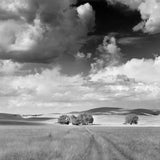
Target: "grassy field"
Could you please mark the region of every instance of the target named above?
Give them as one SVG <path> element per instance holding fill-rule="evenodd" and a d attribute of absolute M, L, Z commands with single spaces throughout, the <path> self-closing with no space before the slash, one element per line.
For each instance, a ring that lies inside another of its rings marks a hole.
<path fill-rule="evenodd" d="M 25 126 L 17 126 L 12 125 L 8 126 L 0 126 L 0 160 L 126 160 L 160 160 L 160 128 L 122 127 L 109 127 L 89 126 L 85 127 L 61 126 L 57 125 Z"/>

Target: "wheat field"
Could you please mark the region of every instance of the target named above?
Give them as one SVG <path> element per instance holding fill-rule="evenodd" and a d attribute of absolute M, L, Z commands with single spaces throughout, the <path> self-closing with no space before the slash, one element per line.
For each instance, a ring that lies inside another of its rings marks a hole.
<path fill-rule="evenodd" d="M 49 125 L 42 126 L 0 126 L 0 160 L 159 160 L 160 154 L 160 128 L 122 127 L 111 127 L 89 126 L 81 126 L 77 127 L 71 126 Z"/>

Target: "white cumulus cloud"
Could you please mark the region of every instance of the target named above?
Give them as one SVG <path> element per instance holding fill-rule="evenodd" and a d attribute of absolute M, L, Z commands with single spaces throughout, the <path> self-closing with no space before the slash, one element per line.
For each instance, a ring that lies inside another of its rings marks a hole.
<path fill-rule="evenodd" d="M 94 12 L 92 7 L 89 3 L 85 3 L 87 4 L 82 5 L 78 7 L 77 6 L 77 11 L 80 18 L 84 24 L 88 26 L 88 28 L 92 28 L 91 29 L 95 26 L 95 12 Z"/>
<path fill-rule="evenodd" d="M 19 63 L 11 61 L 12 60 L 0 60 L 0 74 L 13 74 L 21 69 L 23 65 Z"/>
<path fill-rule="evenodd" d="M 146 1 L 142 2 L 138 8 L 139 12 L 140 10 L 141 16 L 143 21 L 143 25 L 139 25 L 135 26 L 134 29 L 135 30 L 140 30 L 140 29 L 145 32 L 152 33 L 159 33 L 160 31 L 160 1 L 158 0 L 144 0 Z M 140 23 L 141 24 L 142 24 L 142 22 Z"/>
<path fill-rule="evenodd" d="M 154 60 L 133 59 L 122 65 L 116 66 L 107 66 L 97 72 L 91 73 L 87 76 L 84 76 L 80 74 L 72 76 L 62 74 L 60 68 L 45 69 L 39 73 L 28 73 L 27 75 L 15 74 L 1 75 L 0 84 L 1 91 L 0 92 L 0 98 L 4 99 L 0 102 L 2 110 L 4 106 L 7 111 L 30 112 L 34 111 L 35 112 L 52 111 L 61 112 L 77 110 L 83 110 L 95 107 L 100 107 L 103 105 L 112 104 L 120 99 L 124 104 L 124 102 L 128 103 L 132 101 L 133 102 L 138 103 L 143 100 L 144 102 L 149 101 L 153 103 L 159 100 L 160 92 L 160 78 L 158 73 L 160 72 L 159 68 L 159 59 L 158 57 Z M 5 61 L 0 63 L 2 72 L 14 73 L 20 69 L 21 65 L 17 64 L 13 62 Z M 117 102 L 121 105 L 121 102 Z"/>
<path fill-rule="evenodd" d="M 121 50 L 117 45 L 117 43 L 115 37 L 105 36 L 103 42 L 97 49 L 97 57 L 95 58 L 95 62 L 91 64 L 91 68 L 92 68 L 91 72 L 97 72 L 97 70 L 99 70 L 107 66 L 111 66 L 118 65 L 120 62 L 121 64 Z"/>
<path fill-rule="evenodd" d="M 156 57 L 155 59 L 132 59 L 128 61 L 124 64 L 118 66 L 108 67 L 105 68 L 101 70 L 99 70 L 99 74 L 95 74 L 95 79 L 96 77 L 98 78 L 107 79 L 107 76 L 111 75 L 115 75 L 114 76 L 123 74 L 130 78 L 132 78 L 136 80 L 137 81 L 141 81 L 147 83 L 151 83 L 155 82 L 160 83 L 160 57 Z"/>

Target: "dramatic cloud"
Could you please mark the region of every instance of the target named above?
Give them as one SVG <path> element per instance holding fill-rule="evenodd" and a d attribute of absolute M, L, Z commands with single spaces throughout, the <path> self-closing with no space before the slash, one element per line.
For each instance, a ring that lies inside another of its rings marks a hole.
<path fill-rule="evenodd" d="M 20 9 L 24 10 L 22 9 L 28 9 L 29 8 L 28 3 L 30 1 L 27 0 L 27 2 L 26 4 L 26 0 L 1 0 L 0 5 L 1 3 L 1 7 L 0 8 L 7 11 L 15 13 L 18 13 Z"/>
<path fill-rule="evenodd" d="M 158 57 L 154 60 L 150 59 L 147 60 L 143 59 L 133 59 L 122 65 L 118 66 L 109 66 L 102 69 L 95 73 L 93 73 L 89 75 L 90 79 L 90 81 L 96 84 L 103 84 L 102 87 L 104 89 L 106 85 L 111 88 L 111 92 L 116 94 L 112 95 L 115 99 L 119 97 L 123 97 L 124 100 L 126 95 L 126 99 L 135 100 L 142 100 L 157 99 L 160 94 L 160 84 L 159 86 L 160 80 L 160 57 Z"/>
<path fill-rule="evenodd" d="M 79 60 L 90 59 L 92 55 L 91 53 L 87 53 L 86 55 L 82 52 L 78 52 L 75 56 L 76 59 Z"/>
<path fill-rule="evenodd" d="M 141 30 L 146 33 L 152 33 L 150 34 L 159 33 L 160 31 L 160 1 L 158 0 L 112 0 L 105 0 L 108 2 L 113 5 L 117 3 L 120 3 L 125 5 L 134 10 L 138 10 L 140 12 L 142 20 L 142 22 L 141 22 L 134 27 L 133 30 L 136 31 Z"/>
<path fill-rule="evenodd" d="M 59 68 L 54 68 L 52 69 L 45 69 L 41 73 L 29 74 L 25 76 L 15 76 L 11 75 L 7 77 L 5 76 L 1 77 L 0 86 L 1 87 L 0 98 L 3 97 L 3 101 L 5 101 L 5 106 L 0 105 L 2 109 L 4 107 L 8 110 L 13 110 L 13 109 L 21 111 L 21 108 L 25 112 L 33 112 L 34 109 L 38 109 L 34 112 L 42 112 L 40 111 L 48 109 L 58 112 L 64 111 L 62 112 L 69 111 L 72 109 L 85 109 L 89 105 L 90 101 L 97 100 L 100 96 L 98 95 L 96 99 L 91 98 L 87 99 L 84 98 L 85 94 L 92 93 L 96 96 L 97 94 L 96 92 L 94 93 L 92 88 L 85 86 L 86 81 L 85 78 L 80 75 L 72 76 L 62 75 Z"/>
<path fill-rule="evenodd" d="M 29 73 L 26 75 L 17 74 L 19 75 L 11 74 L 17 72 L 21 69 L 21 64 L 20 66 L 16 63 L 9 61 L 2 61 L 1 63 L 2 69 L 0 70 L 7 72 L 7 67 L 10 74 L 5 75 L 6 73 L 1 75 L 0 85 L 1 89 L 0 94 L 0 98 L 2 101 L 0 102 L 2 111 L 4 109 L 9 112 L 14 111 L 19 113 L 23 113 L 50 112 L 48 111 L 57 112 L 64 112 L 74 110 L 82 110 L 112 104 L 116 103 L 120 106 L 124 103 L 130 103 L 134 102 L 134 105 L 139 102 L 144 101 L 144 102 L 149 101 L 154 103 L 154 101 L 158 101 L 160 94 L 160 88 L 159 81 L 160 83 L 159 56 L 154 60 L 133 59 L 122 65 L 116 66 L 107 66 L 99 71 L 90 73 L 87 77 L 80 74 L 72 76 L 65 75 L 61 73 L 60 68 L 44 69 L 39 73 Z M 121 103 L 117 101 L 121 98 Z M 6 63 L 10 65 L 6 66 Z M 12 70 L 11 68 L 15 68 Z M 134 107 L 136 106 L 129 106 Z"/>
<path fill-rule="evenodd" d="M 92 6 L 88 3 L 85 4 L 80 6 L 77 8 L 77 11 L 80 18 L 86 27 L 87 26 L 88 26 L 88 30 L 90 30 L 91 31 L 95 25 L 95 14 L 92 8 Z"/>
<path fill-rule="evenodd" d="M 108 106 L 125 107 L 124 104 L 130 104 L 126 107 L 139 107 L 135 105 L 144 102 L 146 104 L 158 107 L 160 94 L 160 57 L 158 56 L 154 59 L 142 59 L 134 58 L 123 62 L 123 52 L 118 44 L 128 45 L 142 39 L 131 35 L 116 40 L 116 36 L 121 36 L 118 34 L 109 34 L 109 36 L 105 36 L 103 42 L 93 52 L 80 50 L 81 47 L 85 44 L 88 37 L 94 29 L 95 25 L 95 12 L 90 3 L 85 3 L 77 7 L 73 7 L 76 1 L 68 0 L 1 0 L 0 3 L 0 85 L 0 111 L 21 113 L 54 112 L 67 112 L 75 110 L 83 110 L 95 107 L 103 107 Z M 138 25 L 134 27 L 135 31 L 141 30 L 147 33 L 159 33 L 160 24 L 159 15 L 160 5 L 159 0 L 106 0 L 112 5 L 119 3 L 126 5 L 132 10 L 137 10 L 141 15 L 142 21 Z M 100 42 L 101 36 L 100 37 L 95 44 Z M 25 62 L 33 62 L 31 63 L 23 63 Z"/>
<path fill-rule="evenodd" d="M 139 6 L 143 1 L 144 0 L 106 0 L 106 1 L 111 3 L 112 4 L 121 3 L 128 6 L 132 9 L 137 9 Z"/>
<path fill-rule="evenodd" d="M 74 2 L 71 0 L 63 0 L 59 1 L 53 0 L 40 1 L 32 0 L 34 1 L 28 0 L 6 0 L 2 0 L 0 3 L 0 13 L 4 14 L 0 18 L 0 35 L 1 39 L 0 44 L 0 58 L 9 58 L 20 61 L 51 62 L 57 57 L 60 57 L 64 54 L 68 54 L 75 55 L 80 48 L 85 42 L 88 32 L 92 31 L 95 23 L 94 12 L 92 8 L 88 3 L 78 7 L 77 9 L 70 5 Z"/>
<path fill-rule="evenodd" d="M 32 25 L 26 23 L 22 23 L 21 21 L 8 20 L 3 22 L 2 20 L 0 23 L 0 35 L 2 39 L 1 39 L 0 43 L 0 47 L 1 51 L 6 52 L 21 51 L 19 52 L 27 51 L 34 47 L 39 42 L 36 42 L 40 39 L 42 39 L 43 29 L 41 28 L 41 24 L 39 20 L 40 19 L 35 19 Z"/>
<path fill-rule="evenodd" d="M 159 33 L 160 31 L 160 1 L 158 0 L 145 0 L 143 3 L 142 2 L 138 8 L 141 14 L 141 15 L 143 22 L 142 22 L 136 26 L 134 28 L 135 31 L 139 30 L 143 30 L 143 32 L 154 33 Z"/>
<path fill-rule="evenodd" d="M 16 72 L 17 72 L 22 68 L 22 64 L 14 62 L 13 62 L 10 60 L 0 60 L 0 74 L 4 75 L 13 74 Z"/>
<path fill-rule="evenodd" d="M 120 44 L 124 45 L 135 44 L 143 39 L 143 37 L 122 37 L 124 38 L 120 38 L 117 43 Z"/>
<path fill-rule="evenodd" d="M 135 81 L 140 81 L 146 83 L 151 83 L 155 82 L 156 83 L 160 83 L 160 57 L 158 57 L 154 59 L 132 59 L 127 62 L 124 64 L 119 66 L 111 67 L 107 67 L 104 69 L 99 70 L 99 74 L 96 74 L 96 77 L 101 78 L 103 77 L 104 79 L 107 78 L 108 75 L 114 75 L 114 76 L 123 74 L 130 78 L 137 80 Z"/>
<path fill-rule="evenodd" d="M 117 46 L 116 39 L 114 37 L 106 36 L 105 37 L 103 41 L 103 44 L 98 46 L 97 51 L 97 57 L 93 60 L 95 60 L 95 62 L 91 64 L 92 70 L 92 72 L 96 72 L 96 71 L 101 69 L 107 66 L 111 66 L 118 65 L 121 61 L 121 52 L 120 54 L 121 49 Z"/>

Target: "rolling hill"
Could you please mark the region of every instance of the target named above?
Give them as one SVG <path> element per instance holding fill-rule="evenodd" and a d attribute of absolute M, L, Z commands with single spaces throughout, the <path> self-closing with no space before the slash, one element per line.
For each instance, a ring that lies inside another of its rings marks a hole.
<path fill-rule="evenodd" d="M 92 109 L 79 112 L 72 112 L 69 114 L 73 114 L 88 113 L 94 115 L 122 115 L 131 114 L 144 115 L 148 116 L 146 115 L 158 115 L 160 114 L 160 110 L 144 109 L 143 108 L 137 109 L 128 109 L 118 108 L 106 107 L 102 107 L 100 108 L 96 108 Z"/>
<path fill-rule="evenodd" d="M 15 114 L 14 114 L 0 113 L 0 120 L 4 119 L 11 120 L 22 120 L 23 119 L 21 115 Z"/>
<path fill-rule="evenodd" d="M 43 117 L 37 117 L 23 118 L 24 117 L 18 114 L 14 114 L 0 113 L 0 125 L 38 125 L 43 123 L 39 123 L 50 119 L 52 118 L 45 117 L 41 118 Z"/>

